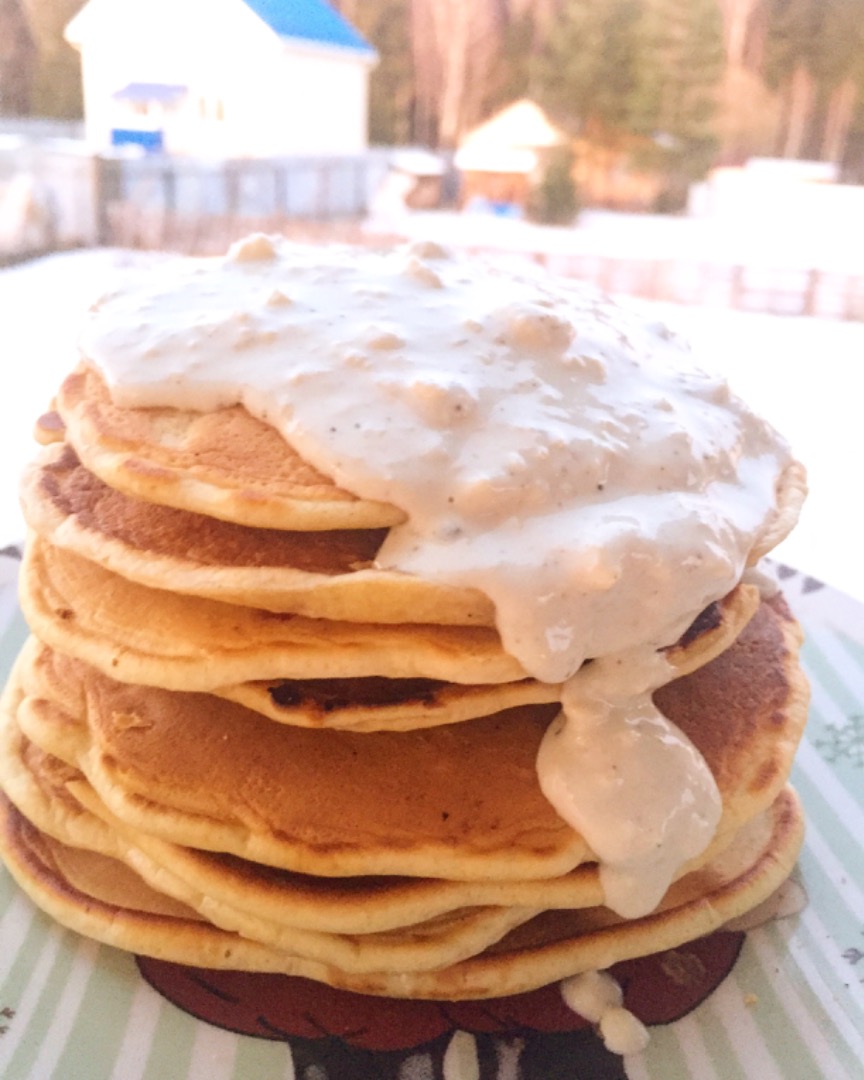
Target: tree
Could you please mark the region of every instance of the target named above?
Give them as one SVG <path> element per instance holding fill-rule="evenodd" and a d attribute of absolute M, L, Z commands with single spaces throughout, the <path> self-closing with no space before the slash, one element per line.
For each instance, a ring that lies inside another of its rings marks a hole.
<path fill-rule="evenodd" d="M 766 0 L 766 40 L 763 73 L 767 82 L 781 93 L 784 106 L 776 149 L 782 156 L 837 160 L 842 158 L 857 100 L 864 85 L 864 5 L 858 0 Z"/>
<path fill-rule="evenodd" d="M 411 35 L 416 84 L 415 130 L 424 143 L 449 147 L 457 146 L 460 136 L 481 118 L 486 88 L 489 84 L 502 34 L 503 24 L 499 7 L 490 0 L 411 0 Z"/>
<path fill-rule="evenodd" d="M 79 54 L 64 40 L 63 32 L 67 23 L 83 5 L 84 0 L 18 0 L 27 21 L 34 45 L 34 51 L 30 60 L 31 95 L 28 110 L 35 115 L 65 118 L 79 118 L 82 114 L 82 94 Z"/>
<path fill-rule="evenodd" d="M 617 143 L 621 135 L 632 130 L 634 95 L 643 58 L 640 46 L 641 0 L 566 0 L 558 17 L 548 28 L 546 37 L 536 56 L 530 78 L 531 84 L 542 104 L 558 124 L 575 135 L 590 132 L 593 139 L 605 143 Z"/>
<path fill-rule="evenodd" d="M 0 115 L 24 115 L 30 112 L 33 64 L 36 48 L 28 20 L 19 0 L 0 0 Z"/>
<path fill-rule="evenodd" d="M 762 5 L 762 0 L 720 0 L 720 8 L 723 20 L 727 60 L 731 67 L 743 67 L 747 65 L 751 52 L 756 18 Z"/>
<path fill-rule="evenodd" d="M 490 66 L 489 81 L 484 97 L 483 110 L 488 116 L 511 102 L 528 97 L 533 97 L 532 71 L 541 35 L 541 25 L 534 11 L 529 9 L 507 13 L 500 35 L 500 43 Z"/>
<path fill-rule="evenodd" d="M 723 26 L 716 0 L 565 0 L 557 19 L 547 27 L 545 44 L 538 52 L 531 83 L 540 100 L 558 124 L 592 146 L 606 151 L 606 170 L 620 170 L 624 158 L 638 168 L 667 176 L 665 200 L 672 205 L 679 205 L 690 182 L 705 173 L 718 146 L 714 130 L 717 90 L 724 66 Z"/>
<path fill-rule="evenodd" d="M 415 90 L 410 29 L 410 0 L 339 0 L 336 6 L 378 51 L 378 61 L 370 76 L 369 129 L 370 141 L 375 144 L 406 144 L 414 140 L 413 119 Z"/>
<path fill-rule="evenodd" d="M 579 201 L 573 177 L 574 163 L 574 154 L 569 145 L 555 148 L 547 153 L 542 178 L 539 184 L 532 193 L 528 207 L 530 216 L 535 220 L 544 224 L 565 225 L 572 225 L 579 209 Z"/>
<path fill-rule="evenodd" d="M 671 196 L 680 198 L 691 181 L 704 175 L 716 154 L 718 143 L 715 127 L 719 87 L 724 71 L 726 55 L 721 14 L 715 0 L 646 0 L 641 18 L 641 41 L 648 60 L 640 67 L 634 119 L 635 129 L 652 137 L 653 155 L 658 163 L 673 179 Z"/>

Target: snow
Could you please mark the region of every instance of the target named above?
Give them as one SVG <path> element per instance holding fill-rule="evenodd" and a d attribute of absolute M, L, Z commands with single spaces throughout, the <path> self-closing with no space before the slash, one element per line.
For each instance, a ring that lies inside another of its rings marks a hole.
<path fill-rule="evenodd" d="M 864 600 L 864 562 L 857 532 L 861 520 L 853 505 L 859 483 L 858 470 L 864 461 L 861 447 L 864 421 L 864 323 L 787 316 L 776 316 L 640 302 L 639 307 L 650 310 L 688 338 L 704 366 L 724 372 L 734 390 L 781 431 L 807 468 L 810 492 L 797 527 L 771 556 Z"/>
<path fill-rule="evenodd" d="M 642 214 L 589 209 L 579 213 L 575 228 L 544 226 L 514 217 L 506 221 L 491 214 L 403 210 L 399 231 L 410 237 L 433 238 L 444 244 L 493 248 L 511 252 L 542 252 L 550 256 L 600 256 L 613 259 L 658 260 L 783 270 L 795 269 L 864 274 L 861 245 L 864 240 L 864 186 L 819 184 L 779 184 L 768 179 L 761 185 L 751 180 L 732 196 L 724 193 L 731 179 L 718 174 L 710 185 L 691 190 L 692 213 L 680 216 Z"/>
<path fill-rule="evenodd" d="M 860 483 L 864 390 L 864 324 L 794 316 L 775 316 L 634 300 L 627 301 L 655 314 L 690 339 L 704 365 L 726 373 L 734 389 L 781 430 L 809 470 L 811 493 L 797 528 L 774 552 L 777 558 L 864 601 L 864 560 L 860 559 L 854 502 Z M 11 389 L 0 398 L 0 545 L 22 538 L 25 529 L 17 505 L 17 476 L 34 452 L 32 429 L 35 418 L 48 407 L 55 387 L 75 362 L 76 327 L 88 304 L 131 268 L 161 256 L 105 250 L 61 254 L 0 271 L 0 344 Z"/>
<path fill-rule="evenodd" d="M 33 429 L 35 420 L 50 407 L 52 397 L 63 376 L 76 365 L 76 330 L 89 304 L 116 282 L 117 276 L 154 257 L 104 249 L 55 255 L 0 270 L 0 354 L 10 389 L 0 396 L 0 547 L 23 538 L 24 526 L 17 500 L 18 476 L 35 452 Z"/>

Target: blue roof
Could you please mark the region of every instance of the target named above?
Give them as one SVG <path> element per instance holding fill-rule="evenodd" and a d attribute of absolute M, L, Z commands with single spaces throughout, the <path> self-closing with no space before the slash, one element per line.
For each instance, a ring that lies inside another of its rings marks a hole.
<path fill-rule="evenodd" d="M 278 35 L 372 54 L 375 50 L 349 22 L 325 0 L 245 0 L 246 4 Z"/>

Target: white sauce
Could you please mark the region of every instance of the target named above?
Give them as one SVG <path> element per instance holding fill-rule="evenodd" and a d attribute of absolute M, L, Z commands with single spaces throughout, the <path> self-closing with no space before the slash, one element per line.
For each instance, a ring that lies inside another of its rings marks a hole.
<path fill-rule="evenodd" d="M 563 1000 L 567 1006 L 590 1022 L 596 1025 L 606 1047 L 613 1053 L 627 1055 L 641 1053 L 646 1047 L 650 1038 L 647 1029 L 637 1017 L 623 1006 L 623 994 L 620 986 L 608 972 L 588 971 L 564 980 L 560 987 Z"/>
<path fill-rule="evenodd" d="M 550 726 L 540 746 L 537 764 L 541 790 L 557 811 L 581 833 L 598 859 L 606 904 L 623 917 L 637 917 L 655 909 L 681 864 L 705 850 L 714 835 L 722 810 L 720 793 L 703 757 L 681 731 L 657 710 L 650 692 L 671 679 L 675 673 L 662 654 L 644 648 L 594 661 L 564 687 L 562 713 Z"/>
<path fill-rule="evenodd" d="M 598 1029 L 606 1047 L 610 1052 L 624 1056 L 638 1054 L 645 1050 L 650 1039 L 647 1029 L 635 1015 L 625 1008 L 614 1008 L 606 1011 L 599 1022 Z"/>
<path fill-rule="evenodd" d="M 597 1024 L 608 1009 L 621 1007 L 623 1002 L 623 994 L 620 984 L 606 972 L 590 970 L 568 978 L 562 981 L 560 988 L 563 1000 L 568 1007 L 591 1023 Z"/>
<path fill-rule="evenodd" d="M 299 453 L 347 490 L 403 508 L 409 521 L 391 530 L 377 565 L 482 590 L 494 601 L 503 646 L 540 680 L 564 683 L 591 657 L 643 656 L 675 641 L 704 607 L 727 593 L 740 578 L 756 536 L 775 510 L 775 485 L 791 454 L 775 432 L 730 394 L 724 380 L 701 373 L 680 341 L 578 288 L 451 260 L 432 244 L 388 254 L 300 248 L 258 236 L 234 246 L 224 260 L 191 261 L 97 304 L 81 339 L 82 352 L 102 370 L 119 405 L 213 408 L 239 403 L 280 430 Z M 632 879 L 651 876 L 653 897 L 695 844 L 707 844 L 717 814 L 716 795 L 688 743 L 649 703 L 650 691 L 670 676 L 663 671 L 623 697 L 607 664 L 587 682 L 577 676 L 565 703 L 566 722 L 551 733 L 540 756 L 541 783 L 560 814 L 604 850 L 604 882 L 620 903 Z M 637 827 L 627 821 L 637 805 L 643 812 Z"/>

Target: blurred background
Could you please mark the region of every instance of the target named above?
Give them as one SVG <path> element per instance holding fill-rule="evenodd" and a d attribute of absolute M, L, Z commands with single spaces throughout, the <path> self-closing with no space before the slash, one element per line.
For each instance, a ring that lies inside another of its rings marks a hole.
<path fill-rule="evenodd" d="M 74 363 L 74 326 L 86 302 L 127 268 L 176 252 L 211 254 L 254 229 L 308 240 L 387 244 L 421 236 L 588 282 L 659 315 L 690 337 L 702 356 L 782 429 L 810 470 L 813 492 L 799 529 L 778 553 L 784 561 L 864 599 L 864 570 L 859 565 L 854 492 L 862 458 L 859 435 L 864 339 L 864 0 L 332 0 L 0 0 L 0 350 L 16 385 L 0 416 L 0 512 L 10 515 L 6 536 L 15 534 L 14 487 L 18 463 L 30 453 L 31 419 L 47 405 L 55 380 Z"/>

